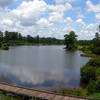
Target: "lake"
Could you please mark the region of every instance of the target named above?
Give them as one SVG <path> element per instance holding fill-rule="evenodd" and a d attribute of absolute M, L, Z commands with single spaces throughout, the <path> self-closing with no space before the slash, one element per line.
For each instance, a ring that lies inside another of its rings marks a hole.
<path fill-rule="evenodd" d="M 80 68 L 91 58 L 86 57 L 82 57 L 79 55 L 83 52 L 79 51 L 73 52 L 69 52 L 64 49 L 64 46 L 13 46 L 7 51 L 0 50 L 0 82 L 4 82 L 10 84 L 31 88 L 33 88 L 50 91 L 62 88 L 75 88 L 80 87 Z"/>

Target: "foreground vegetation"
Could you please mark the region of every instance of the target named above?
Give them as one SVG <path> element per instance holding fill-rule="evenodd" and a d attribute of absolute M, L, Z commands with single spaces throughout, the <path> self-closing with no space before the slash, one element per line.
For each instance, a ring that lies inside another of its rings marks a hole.
<path fill-rule="evenodd" d="M 93 58 L 85 65 L 81 68 L 81 88 L 74 89 L 72 90 L 62 89 L 56 92 L 58 93 L 66 95 L 71 95 L 78 96 L 87 97 L 96 98 L 100 98 L 100 56 Z"/>
<path fill-rule="evenodd" d="M 93 98 L 96 99 L 94 98 L 99 99 L 100 97 L 100 93 L 95 93 L 89 94 L 87 89 L 79 88 L 71 90 L 66 89 L 62 89 L 56 92 L 56 93 L 69 96 L 76 96 L 89 98 Z"/>
<path fill-rule="evenodd" d="M 96 57 L 93 58 L 81 68 L 81 80 L 80 78 L 81 84 L 80 82 L 81 88 L 74 89 L 72 90 L 62 89 L 56 92 L 58 93 L 66 95 L 83 96 L 82 97 L 98 98 L 100 98 L 100 56 Z"/>
<path fill-rule="evenodd" d="M 1 94 L 0 95 L 0 100 L 19 100 L 16 98 L 14 98 L 7 95 Z"/>

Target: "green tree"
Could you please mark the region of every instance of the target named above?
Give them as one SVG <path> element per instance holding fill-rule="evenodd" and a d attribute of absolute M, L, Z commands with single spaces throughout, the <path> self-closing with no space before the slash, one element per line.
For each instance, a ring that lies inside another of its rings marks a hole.
<path fill-rule="evenodd" d="M 68 34 L 64 35 L 65 39 L 66 48 L 69 50 L 75 50 L 77 47 L 77 43 L 76 45 L 77 40 L 77 36 L 74 31 L 72 31 Z"/>
<path fill-rule="evenodd" d="M 36 40 L 38 44 L 40 40 L 40 39 L 39 35 L 37 35 Z"/>
<path fill-rule="evenodd" d="M 0 31 L 0 42 L 4 41 L 3 40 L 3 32 Z"/>
<path fill-rule="evenodd" d="M 18 39 L 21 40 L 24 38 L 22 36 L 20 32 L 18 35 Z"/>
<path fill-rule="evenodd" d="M 8 42 L 9 38 L 9 32 L 7 31 L 5 31 L 5 37 L 4 37 L 6 42 Z"/>
<path fill-rule="evenodd" d="M 29 35 L 27 35 L 27 41 L 31 43 L 33 42 L 33 37 Z"/>

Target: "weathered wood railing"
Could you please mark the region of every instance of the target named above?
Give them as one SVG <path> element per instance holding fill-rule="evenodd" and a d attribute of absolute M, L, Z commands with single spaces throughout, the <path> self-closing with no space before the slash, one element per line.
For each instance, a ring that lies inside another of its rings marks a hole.
<path fill-rule="evenodd" d="M 57 94 L 44 91 L 41 91 L 33 89 L 26 88 L 12 85 L 7 84 L 3 83 L 0 83 L 0 90 L 3 94 L 7 94 L 11 96 L 13 96 L 17 98 L 19 99 L 17 100 L 29 100 L 33 98 L 33 100 L 97 100 L 95 99 L 86 98 L 80 97 L 70 96 L 66 96 Z M 100 100 L 100 99 L 96 99 L 99 100 Z"/>

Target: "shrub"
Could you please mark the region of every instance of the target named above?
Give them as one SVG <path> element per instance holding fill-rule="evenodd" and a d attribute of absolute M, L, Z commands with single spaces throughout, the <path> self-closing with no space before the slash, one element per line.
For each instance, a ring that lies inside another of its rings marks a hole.
<path fill-rule="evenodd" d="M 100 47 L 96 47 L 98 48 L 93 48 L 92 52 L 96 54 L 99 54 L 100 56 Z"/>
<path fill-rule="evenodd" d="M 78 88 L 76 89 L 74 89 L 72 94 L 76 96 L 82 96 L 86 97 L 88 92 L 86 89 Z"/>
<path fill-rule="evenodd" d="M 89 66 L 100 67 L 100 57 L 97 57 L 92 59 L 87 63 Z"/>
<path fill-rule="evenodd" d="M 6 43 L 1 45 L 3 46 L 1 48 L 5 50 L 8 50 L 9 49 L 7 44 Z"/>
<path fill-rule="evenodd" d="M 92 94 L 96 92 L 96 85 L 95 81 L 91 80 L 87 88 L 89 94 Z"/>
<path fill-rule="evenodd" d="M 91 94 L 87 97 L 92 98 L 97 98 L 99 100 L 98 98 L 100 98 L 100 93 L 94 93 L 92 94 Z"/>
<path fill-rule="evenodd" d="M 72 95 L 72 91 L 70 90 L 68 90 L 63 88 L 58 91 L 57 92 L 57 93 L 65 95 Z"/>
<path fill-rule="evenodd" d="M 99 92 L 100 94 L 100 81 L 99 79 L 96 83 L 96 88 L 98 93 Z"/>
<path fill-rule="evenodd" d="M 100 68 L 97 68 L 96 71 L 96 80 L 100 80 Z"/>
<path fill-rule="evenodd" d="M 85 65 L 82 69 L 81 67 L 81 75 L 84 80 L 85 80 L 88 84 L 90 80 L 96 80 L 96 68 L 92 67 L 86 65 L 86 67 Z"/>

